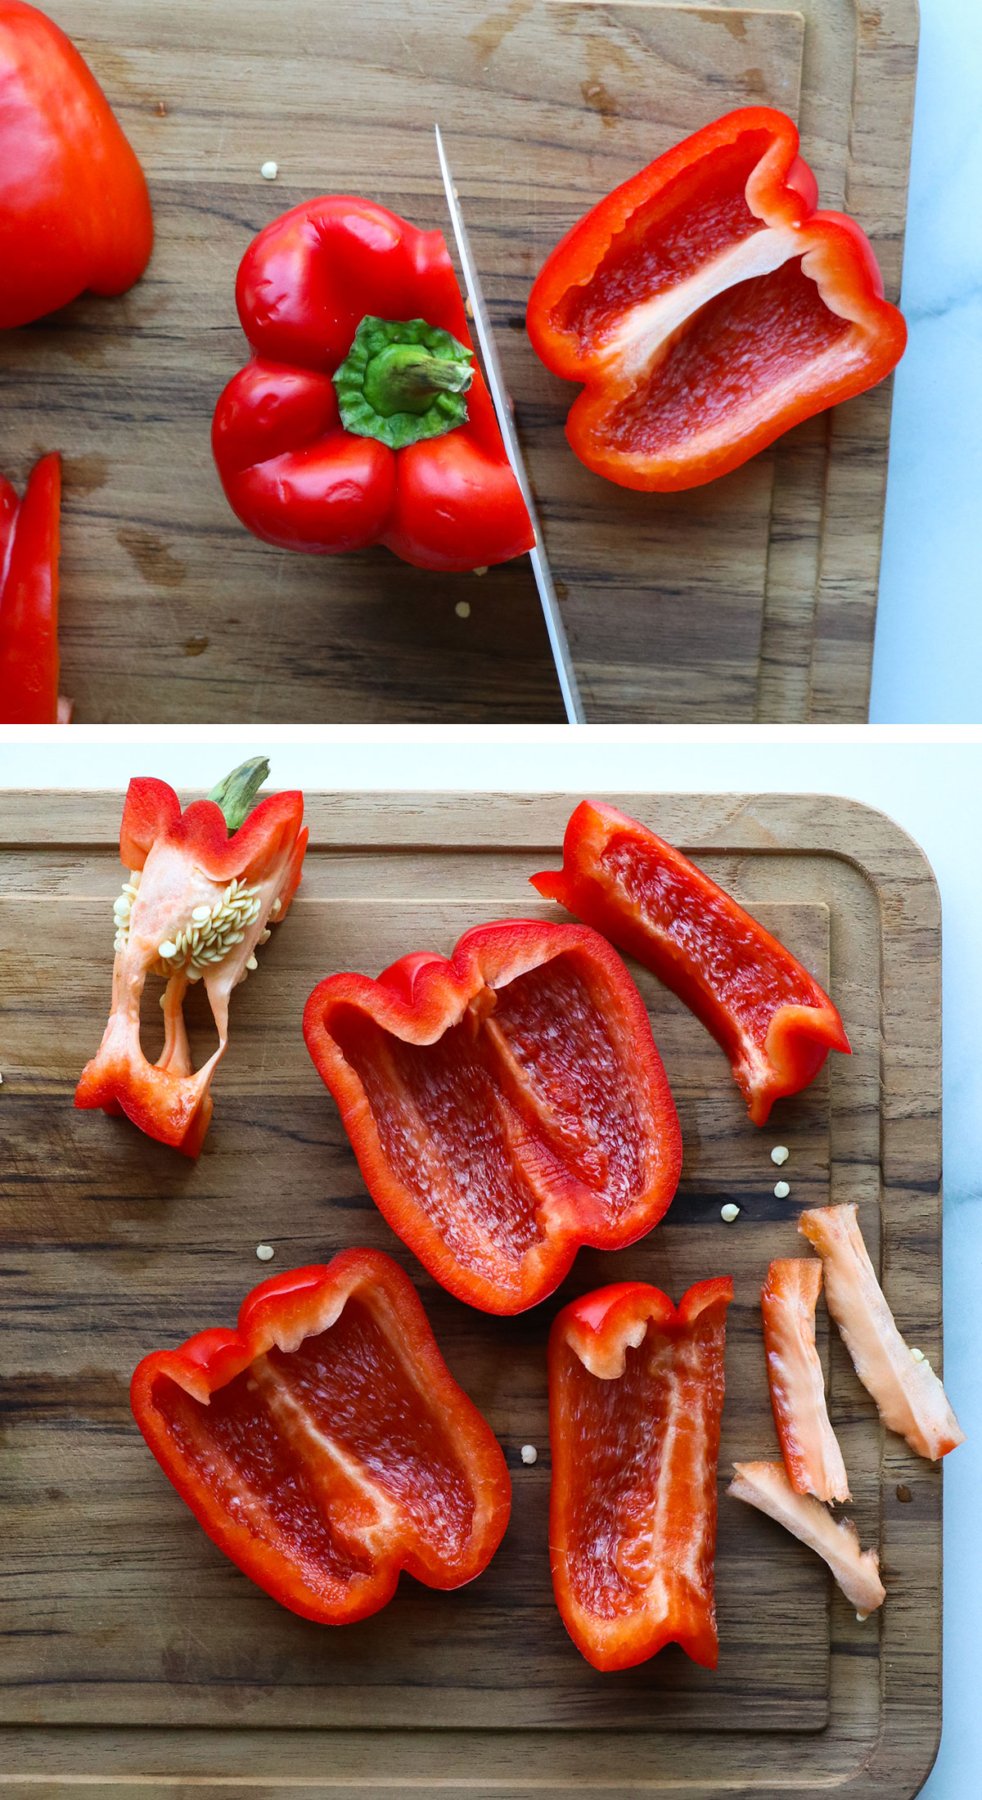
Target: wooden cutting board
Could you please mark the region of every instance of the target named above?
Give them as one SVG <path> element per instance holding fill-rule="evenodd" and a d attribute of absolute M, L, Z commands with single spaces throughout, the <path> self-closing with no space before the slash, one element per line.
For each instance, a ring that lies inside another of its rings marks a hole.
<path fill-rule="evenodd" d="M 551 721 L 563 717 L 528 559 L 477 577 L 421 574 L 381 550 L 328 560 L 279 552 L 251 538 L 229 512 L 212 466 L 208 430 L 216 398 L 246 354 L 233 303 L 235 268 L 254 233 L 283 210 L 321 191 L 367 192 L 423 226 L 449 230 L 431 130 L 440 119 L 496 327 L 587 710 L 591 721 L 851 720 L 866 717 L 885 479 L 891 384 L 801 427 L 732 477 L 680 496 L 633 495 L 591 475 L 569 453 L 561 428 L 575 389 L 546 374 L 522 327 L 530 284 L 548 251 L 592 202 L 677 140 L 732 107 L 767 101 L 797 116 L 825 205 L 852 210 L 873 238 L 891 297 L 898 295 L 916 45 L 916 0 L 801 0 L 801 5 L 669 5 L 638 0 L 281 0 L 50 0 L 50 11 L 78 42 L 110 95 L 149 175 L 158 231 L 148 276 L 121 301 L 82 300 L 51 320 L 0 336 L 0 468 L 21 480 L 39 450 L 65 452 L 63 683 L 82 721 Z M 281 168 L 274 185 L 258 174 L 269 157 Z"/>
<path fill-rule="evenodd" d="M 614 1256 L 583 1252 L 560 1292 L 530 1315 L 500 1321 L 461 1306 L 426 1277 L 368 1200 L 334 1106 L 309 1063 L 299 1030 L 302 1005 L 316 978 L 347 966 L 373 974 L 408 948 L 448 949 L 470 924 L 505 915 L 559 916 L 535 897 L 527 875 L 556 861 L 570 796 L 310 795 L 311 842 L 300 897 L 234 1002 L 232 1045 L 215 1085 L 216 1118 L 197 1165 L 141 1137 L 127 1122 L 72 1110 L 73 1082 L 101 1035 L 108 1000 L 120 795 L 6 794 L 0 802 L 0 997 L 4 1328 L 0 1338 L 0 1788 L 14 1800 L 45 1800 L 91 1790 L 133 1800 L 385 1800 L 386 1795 L 474 1795 L 477 1800 L 770 1799 L 787 1795 L 909 1800 L 930 1766 L 940 1721 L 941 1476 L 881 1429 L 837 1337 L 822 1330 L 834 1421 L 844 1447 L 862 1542 L 879 1544 L 889 1600 L 861 1626 L 816 1559 L 768 1521 L 722 1496 L 717 1574 L 722 1651 L 717 1675 L 696 1668 L 676 1648 L 623 1675 L 597 1675 L 569 1644 L 550 1598 L 546 1526 L 549 1468 L 543 1348 L 550 1319 L 566 1299 L 606 1280 L 643 1277 L 678 1295 L 693 1279 L 733 1272 L 720 1490 L 733 1459 L 775 1455 L 759 1326 L 758 1289 L 771 1256 L 804 1252 L 794 1226 L 800 1206 L 853 1199 L 902 1330 L 935 1360 L 940 1350 L 940 985 L 938 894 L 921 852 L 884 817 L 839 799 L 642 795 L 616 799 L 695 855 L 832 987 L 855 1047 L 758 1132 L 748 1123 L 721 1051 L 673 997 L 635 968 L 678 1103 L 685 1144 L 683 1183 L 665 1222 L 645 1242 Z M 268 1272 L 327 1257 L 348 1243 L 385 1247 L 414 1275 L 448 1362 L 501 1438 L 516 1488 L 512 1525 L 492 1566 L 468 1589 L 441 1596 L 404 1579 L 386 1611 L 342 1632 L 319 1628 L 275 1606 L 213 1548 L 157 1468 L 129 1416 L 127 1380 L 141 1353 L 234 1317 L 242 1295 Z M 776 1199 L 770 1147 L 788 1144 L 791 1202 Z M 743 1210 L 728 1227 L 719 1208 L 732 1198 Z M 276 1247 L 271 1266 L 256 1262 L 257 1242 Z"/>

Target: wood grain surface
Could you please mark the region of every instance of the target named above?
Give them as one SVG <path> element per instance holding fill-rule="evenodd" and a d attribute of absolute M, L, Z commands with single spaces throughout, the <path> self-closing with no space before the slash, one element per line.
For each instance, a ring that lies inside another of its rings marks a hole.
<path fill-rule="evenodd" d="M 678 139 L 732 107 L 763 100 L 797 115 L 826 206 L 848 205 L 873 238 L 891 297 L 898 293 L 916 37 L 915 0 L 801 0 L 801 6 L 665 5 L 643 0 L 328 0 L 51 0 L 50 11 L 77 41 L 104 84 L 149 175 L 158 236 L 147 277 L 122 300 L 83 299 L 53 318 L 0 338 L 0 467 L 21 480 L 41 449 L 65 453 L 63 680 L 82 721 L 560 720 L 562 713 L 528 559 L 476 577 L 421 574 L 380 550 L 327 560 L 279 552 L 252 539 L 229 513 L 210 459 L 209 428 L 216 397 L 245 356 L 232 298 L 236 266 L 253 234 L 281 211 L 320 191 L 367 192 L 424 226 L 448 228 L 431 131 L 440 119 L 500 344 L 590 720 L 854 719 L 866 716 L 890 406 L 890 384 L 794 431 L 771 451 L 710 488 L 675 496 L 632 495 L 588 473 L 568 451 L 561 427 L 575 390 L 541 368 L 522 329 L 528 289 L 547 252 L 590 203 Z M 275 184 L 258 175 L 268 157 L 280 164 Z"/>
<path fill-rule="evenodd" d="M 526 886 L 529 873 L 555 860 L 571 800 L 563 796 L 310 796 L 312 842 L 299 899 L 233 1003 L 232 1045 L 215 1084 L 216 1117 L 198 1165 L 144 1139 L 124 1121 L 72 1111 L 73 1081 L 101 1035 L 108 995 L 120 796 L 20 795 L 0 800 L 0 1101 L 4 1328 L 0 1343 L 0 1786 L 25 1800 L 94 1788 L 119 1800 L 415 1794 L 654 1796 L 667 1800 L 833 1793 L 909 1800 L 931 1759 L 940 1712 L 940 1475 L 883 1432 L 837 1338 L 823 1331 L 834 1421 L 844 1446 L 862 1540 L 880 1544 L 889 1599 L 862 1627 L 812 1556 L 765 1519 L 722 1498 L 717 1582 L 723 1655 L 715 1678 L 674 1651 L 613 1678 L 588 1669 L 566 1638 L 551 1601 L 545 1541 L 549 1472 L 543 1351 L 549 1320 L 565 1299 L 605 1280 L 641 1276 L 677 1295 L 695 1278 L 732 1271 L 737 1285 L 729 1332 L 721 1489 L 732 1458 L 775 1454 L 756 1303 L 769 1258 L 799 1252 L 798 1207 L 854 1198 L 901 1327 L 933 1357 L 939 1353 L 939 945 L 936 889 L 918 850 L 882 817 L 836 799 L 610 796 L 693 852 L 832 986 L 855 1047 L 759 1132 L 749 1125 L 721 1052 L 674 998 L 636 969 L 678 1103 L 685 1144 L 683 1183 L 666 1220 L 646 1242 L 613 1256 L 582 1252 L 558 1295 L 522 1319 L 494 1320 L 456 1303 L 421 1271 L 368 1201 L 334 1106 L 309 1063 L 298 1028 L 302 1003 L 317 977 L 341 967 L 376 972 L 407 948 L 448 949 L 467 925 L 505 915 L 559 916 Z M 212 1547 L 152 1461 L 129 1416 L 126 1387 L 137 1357 L 209 1324 L 231 1322 L 243 1293 L 267 1272 L 254 1256 L 258 1241 L 275 1245 L 275 1270 L 365 1242 L 392 1252 L 416 1279 L 449 1364 L 500 1435 L 516 1485 L 513 1521 L 501 1551 L 481 1579 L 455 1595 L 437 1595 L 407 1580 L 382 1615 L 341 1632 L 320 1629 L 276 1607 Z M 775 1199 L 771 1144 L 788 1143 L 792 1201 Z M 728 1198 L 743 1208 L 733 1227 L 719 1219 Z M 539 1448 L 534 1468 L 520 1463 L 524 1442 Z"/>

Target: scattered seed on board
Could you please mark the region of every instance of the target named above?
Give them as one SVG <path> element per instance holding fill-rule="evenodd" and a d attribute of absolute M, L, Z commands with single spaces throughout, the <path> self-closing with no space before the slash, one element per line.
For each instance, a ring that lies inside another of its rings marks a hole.
<path fill-rule="evenodd" d="M 455 610 L 456 616 L 462 619 L 466 619 L 470 617 L 471 613 L 471 608 L 470 603 L 465 600 L 460 600 L 455 605 Z"/>
<path fill-rule="evenodd" d="M 270 181 L 275 180 L 278 174 L 278 165 L 276 161 L 272 160 L 267 160 L 261 166 L 260 173 L 263 179 Z"/>
<path fill-rule="evenodd" d="M 776 1145 L 770 1153 L 772 1162 L 778 1166 L 783 1166 L 789 1159 L 790 1152 L 787 1146 L 781 1145 Z"/>
<path fill-rule="evenodd" d="M 256 1256 L 260 1261 L 267 1262 L 273 1259 L 275 1253 L 273 1246 L 263 1243 L 256 1246 Z"/>
<path fill-rule="evenodd" d="M 730 1223 L 734 1222 L 740 1213 L 740 1207 L 733 1203 L 726 1203 L 721 1209 L 721 1217 L 725 1222 Z"/>
<path fill-rule="evenodd" d="M 537 1460 L 538 1453 L 536 1447 L 530 1444 L 524 1444 L 521 1449 L 521 1458 L 524 1465 L 533 1465 Z"/>
<path fill-rule="evenodd" d="M 776 1198 L 781 1199 L 785 1199 L 789 1197 L 791 1190 L 788 1181 L 781 1180 L 776 1183 L 773 1191 Z"/>

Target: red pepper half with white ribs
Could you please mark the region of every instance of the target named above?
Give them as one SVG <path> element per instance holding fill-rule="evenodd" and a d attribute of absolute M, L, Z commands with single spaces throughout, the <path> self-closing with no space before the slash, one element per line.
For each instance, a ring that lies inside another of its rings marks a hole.
<path fill-rule="evenodd" d="M 847 1519 L 836 1520 L 824 1505 L 813 1497 L 795 1491 L 781 1462 L 735 1463 L 734 1478 L 727 1491 L 731 1497 L 744 1501 L 781 1525 L 824 1559 L 841 1591 L 863 1617 L 877 1609 L 887 1596 L 879 1574 L 879 1559 L 875 1550 L 862 1551 L 855 1525 Z"/>
<path fill-rule="evenodd" d="M 814 1079 L 831 1049 L 850 1052 L 840 1014 L 822 988 L 794 956 L 688 858 L 638 822 L 608 805 L 584 801 L 574 811 L 565 830 L 562 870 L 539 873 L 530 879 L 539 893 L 558 902 L 647 967 L 688 1006 L 724 1049 L 753 1123 L 763 1126 L 776 1099 L 799 1092 Z"/>
<path fill-rule="evenodd" d="M 822 1285 L 822 1265 L 814 1258 L 777 1259 L 771 1263 L 761 1297 L 765 1349 L 772 1409 L 789 1483 L 797 1494 L 810 1494 L 825 1502 L 840 1502 L 851 1498 L 843 1457 L 828 1415 L 823 1372 L 816 1346 L 815 1325 L 816 1306 Z"/>
<path fill-rule="evenodd" d="M 734 1286 L 728 1277 L 691 1286 L 676 1308 L 665 1294 L 645 1284 L 627 1282 L 598 1290 L 566 1306 L 553 1323 L 548 1350 L 551 1454 L 550 1548 L 555 1598 L 566 1629 L 588 1662 L 599 1670 L 625 1669 L 648 1659 L 674 1641 L 698 1664 L 715 1669 L 718 1657 L 714 1578 L 717 1513 L 717 1467 L 724 1388 L 725 1321 Z"/>
<path fill-rule="evenodd" d="M 206 798 L 183 810 L 174 789 L 155 778 L 136 778 L 129 783 L 121 824 L 120 857 L 131 873 L 114 905 L 116 930 L 111 1011 L 99 1050 L 83 1071 L 75 1095 L 76 1107 L 125 1113 L 144 1133 L 193 1157 L 198 1155 L 214 1109 L 209 1087 L 228 1043 L 228 1013 L 231 990 L 257 967 L 256 949 L 270 937 L 267 923 L 283 920 L 299 882 L 308 834 L 302 824 L 303 795 L 286 791 L 252 804 L 269 768 L 265 759 L 256 759 L 239 767 Z M 217 1049 L 199 1070 L 193 1068 L 183 1012 L 187 987 L 200 979 L 204 985 L 219 1038 Z M 144 1055 L 140 1034 L 141 997 L 149 974 L 163 978 L 164 1047 L 155 1064 Z"/>
<path fill-rule="evenodd" d="M 799 1219 L 799 1229 L 822 1257 L 827 1307 L 840 1332 L 860 1380 L 874 1400 L 885 1426 L 902 1436 L 917 1454 L 938 1461 L 965 1440 L 940 1381 L 928 1362 L 905 1343 L 879 1284 L 860 1230 L 855 1203 L 805 1211 Z"/>

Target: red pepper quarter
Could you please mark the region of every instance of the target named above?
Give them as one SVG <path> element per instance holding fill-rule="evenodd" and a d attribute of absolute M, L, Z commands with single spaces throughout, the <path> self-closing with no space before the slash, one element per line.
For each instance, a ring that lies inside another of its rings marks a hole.
<path fill-rule="evenodd" d="M 901 313 L 883 299 L 883 284 L 871 246 L 858 225 L 843 214 L 816 210 L 818 185 L 799 153 L 798 132 L 786 114 L 752 106 L 729 114 L 684 140 L 598 203 L 550 254 L 531 292 L 527 318 L 530 340 L 548 369 L 585 387 L 569 413 L 566 429 L 571 448 L 586 466 L 622 486 L 650 491 L 694 487 L 734 469 L 801 420 L 867 389 L 887 375 L 903 354 L 907 332 Z"/>
<path fill-rule="evenodd" d="M 135 1420 L 162 1469 L 213 1541 L 250 1578 L 281 1604 L 312 1620 L 337 1626 L 363 1619 L 389 1603 L 402 1569 L 432 1588 L 455 1589 L 483 1572 L 504 1534 L 510 1512 L 510 1480 L 501 1449 L 483 1418 L 450 1375 L 409 1277 L 380 1252 L 353 1248 L 326 1265 L 301 1268 L 263 1282 L 244 1300 L 236 1330 L 211 1329 L 142 1359 L 134 1374 L 130 1393 Z"/>
<path fill-rule="evenodd" d="M 582 927 L 515 920 L 475 927 L 460 940 L 449 959 L 428 952 L 405 956 L 376 979 L 339 973 L 318 984 L 305 1009 L 304 1034 L 314 1064 L 336 1101 L 369 1191 L 386 1220 L 434 1277 L 459 1298 L 487 1312 L 510 1315 L 538 1303 L 558 1286 L 581 1244 L 610 1250 L 630 1244 L 653 1227 L 668 1207 L 681 1173 L 681 1141 L 675 1108 L 640 995 L 619 958 L 597 934 Z"/>
<path fill-rule="evenodd" d="M 54 452 L 42 458 L 33 468 L 23 499 L 19 501 L 12 486 L 0 475 L 0 724 L 52 724 L 69 720 L 71 704 L 58 698 L 59 660 L 58 627 L 61 473 L 60 457 Z"/>
<path fill-rule="evenodd" d="M 586 1659 L 598 1670 L 622 1669 L 641 1663 L 674 1641 L 699 1665 L 715 1668 L 718 1658 L 714 1579 L 717 1509 L 717 1466 L 724 1391 L 725 1320 L 733 1290 L 731 1278 L 718 1278 L 693 1285 L 676 1308 L 663 1292 L 640 1283 L 622 1283 L 590 1293 L 563 1309 L 552 1324 L 548 1353 L 551 1456 L 550 1551 L 556 1601 L 566 1629 Z"/>
<path fill-rule="evenodd" d="M 0 0 L 0 329 L 21 326 L 68 304 L 86 290 L 103 295 L 119 295 L 139 278 L 150 258 L 153 234 L 150 200 L 141 167 L 91 70 L 66 35 L 41 12 L 19 0 Z"/>
<path fill-rule="evenodd" d="M 266 922 L 282 922 L 299 882 L 308 834 L 302 825 L 303 795 L 296 791 L 269 796 L 249 810 L 269 767 L 263 758 L 237 769 L 208 799 L 194 802 L 183 811 L 174 789 L 156 778 L 135 778 L 129 784 L 121 824 L 120 857 L 131 874 L 114 906 L 116 931 L 111 1012 L 98 1053 L 84 1068 L 75 1095 L 76 1107 L 125 1113 L 141 1131 L 194 1157 L 199 1153 L 214 1109 L 209 1087 L 228 1044 L 228 1010 L 232 990 L 257 965 L 255 952 L 269 936 Z M 201 1069 L 194 1071 L 182 1010 L 188 984 L 202 979 L 219 1037 L 218 1047 Z M 164 1047 L 156 1063 L 148 1062 L 140 1042 L 140 1007 L 144 986 L 150 973 L 163 977 Z"/>
<path fill-rule="evenodd" d="M 754 1124 L 764 1125 L 777 1098 L 799 1092 L 817 1075 L 830 1049 L 850 1052 L 840 1016 L 828 996 L 791 953 L 694 864 L 644 826 L 610 806 L 585 800 L 573 812 L 565 833 L 563 870 L 538 874 L 531 879 L 539 894 L 557 901 L 636 958 L 684 1001 L 724 1048 Z"/>
<path fill-rule="evenodd" d="M 270 223 L 250 245 L 239 268 L 235 300 L 254 359 L 231 380 L 217 403 L 212 434 L 214 457 L 226 495 L 238 518 L 258 537 L 286 549 L 331 554 L 383 544 L 405 561 L 430 570 L 463 571 L 507 561 L 535 544 L 529 516 L 505 451 L 490 396 L 474 360 L 464 307 L 442 234 L 422 231 L 370 200 L 334 195 L 308 201 Z"/>

